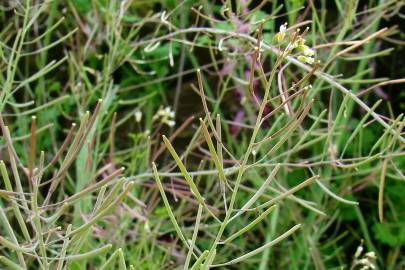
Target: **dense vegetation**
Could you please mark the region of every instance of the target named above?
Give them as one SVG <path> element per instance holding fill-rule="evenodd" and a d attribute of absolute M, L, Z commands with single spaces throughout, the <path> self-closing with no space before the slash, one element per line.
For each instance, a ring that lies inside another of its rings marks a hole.
<path fill-rule="evenodd" d="M 0 2 L 0 179 L 0 269 L 400 269 L 405 269 L 405 211 L 404 98 L 404 28 L 404 1 L 346 1 L 306 0 L 280 1 L 94 0 L 6 0 Z"/>

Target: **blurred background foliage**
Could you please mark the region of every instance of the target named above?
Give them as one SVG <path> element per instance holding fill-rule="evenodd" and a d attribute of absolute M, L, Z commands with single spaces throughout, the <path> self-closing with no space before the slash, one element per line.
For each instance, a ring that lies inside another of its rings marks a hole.
<path fill-rule="evenodd" d="M 93 111 L 99 99 L 103 99 L 100 113 L 89 140 L 79 153 L 74 166 L 70 168 L 56 197 L 60 199 L 81 191 L 103 166 L 125 167 L 125 177 L 136 182 L 128 198 L 88 233 L 81 250 L 88 251 L 107 243 L 123 249 L 126 261 L 137 269 L 181 269 L 187 251 L 176 236 L 151 174 L 151 161 L 157 161 L 161 172 L 170 172 L 176 167 L 167 152 L 162 150 L 161 134 L 172 135 L 181 128 L 172 143 L 180 154 L 190 148 L 184 159 L 190 172 L 215 169 L 202 141 L 192 139 L 198 127 L 196 119 L 205 115 L 197 87 L 196 70 L 201 69 L 211 112 L 222 116 L 222 135 L 228 149 L 237 159 L 245 153 L 258 109 L 248 92 L 248 85 L 253 47 L 250 41 L 230 35 L 221 35 L 204 29 L 219 29 L 256 37 L 260 23 L 264 20 L 262 37 L 265 42 L 271 44 L 281 25 L 287 21 L 288 26 L 310 27 L 306 36 L 307 44 L 316 50 L 316 58 L 324 65 L 338 52 L 386 27 L 385 32 L 359 47 L 334 58 L 329 66 L 321 66 L 321 70 L 355 94 L 373 87 L 360 97 L 370 108 L 378 99 L 383 100 L 376 110 L 390 124 L 405 111 L 405 92 L 401 83 L 383 83 L 404 77 L 404 4 L 399 1 L 328 1 L 324 0 L 264 1 L 222 1 L 138 0 L 134 1 L 90 0 L 31 1 L 28 22 L 24 18 L 26 4 L 21 1 L 6 0 L 0 3 L 0 54 L 1 113 L 12 134 L 15 149 L 23 164 L 29 161 L 31 115 L 35 115 L 37 127 L 36 149 L 46 151 L 45 160 L 51 160 L 65 139 L 72 123 L 80 123 L 87 110 Z M 384 221 L 378 221 L 378 200 L 383 157 L 351 168 L 344 169 L 328 164 L 329 153 L 325 156 L 326 135 L 345 97 L 337 89 L 319 78 L 311 78 L 312 89 L 308 95 L 317 99 L 301 128 L 306 131 L 325 108 L 332 114 L 324 117 L 310 138 L 311 143 L 295 152 L 288 153 L 303 134 L 298 129 L 273 156 L 266 157 L 267 150 L 259 148 L 255 159 L 264 158 L 263 166 L 247 171 L 244 181 L 245 188 L 238 198 L 237 207 L 241 207 L 266 178 L 270 171 L 265 164 L 279 162 L 283 165 L 273 189 L 278 190 L 294 186 L 311 176 L 312 169 L 326 181 L 328 188 L 343 198 L 359 202 L 358 206 L 348 205 L 329 197 L 319 186 L 313 185 L 294 194 L 319 208 L 326 216 L 305 208 L 293 200 L 284 200 L 279 210 L 249 232 L 218 252 L 218 261 L 226 261 L 260 246 L 296 223 L 303 223 L 303 228 L 288 240 L 229 269 L 342 269 L 350 269 L 355 251 L 363 238 L 366 250 L 376 252 L 380 269 L 404 269 L 405 261 L 402 255 L 405 243 L 404 144 L 385 136 L 379 147 L 372 149 L 386 131 L 379 123 L 369 118 L 366 123 L 361 122 L 366 111 L 350 101 L 344 109 L 344 117 L 337 124 L 335 140 L 336 156 L 351 161 L 380 152 L 389 157 L 384 190 Z M 172 176 L 165 187 L 177 217 L 187 235 L 191 238 L 197 205 L 181 178 Z M 91 197 L 77 205 L 57 223 L 66 230 L 67 224 L 83 224 L 96 198 Z M 195 176 L 211 206 L 221 208 L 216 175 Z M 215 225 L 208 225 L 199 234 L 198 247 L 202 250 L 209 248 L 216 229 Z M 281 114 L 265 123 L 260 138 L 282 127 L 289 120 Z M 285 69 L 282 83 L 287 86 L 298 80 L 305 72 L 289 64 Z M 175 126 L 168 125 L 153 116 L 168 106 L 174 114 Z M 68 269 L 96 269 L 105 258 L 70 264 Z M 276 60 L 275 55 L 268 51 L 262 51 L 263 71 L 268 74 Z M 9 162 L 3 138 L 0 147 L 0 159 Z M 272 84 L 271 96 L 278 96 L 278 80 Z M 265 82 L 258 79 L 255 83 L 255 91 L 260 92 Z M 226 155 L 225 168 L 234 165 L 236 161 Z M 364 125 L 347 146 L 346 143 L 359 125 Z M 254 218 L 247 215 L 235 223 L 241 225 Z M 1 246 L 0 254 L 11 257 L 16 256 Z M 274 197 L 278 193 L 272 189 L 264 200 Z M 55 171 L 48 171 L 43 178 L 51 178 Z M 304 162 L 315 163 L 308 169 Z M 234 233 L 237 225 L 227 233 Z M 31 270 L 38 266 L 33 261 Z"/>

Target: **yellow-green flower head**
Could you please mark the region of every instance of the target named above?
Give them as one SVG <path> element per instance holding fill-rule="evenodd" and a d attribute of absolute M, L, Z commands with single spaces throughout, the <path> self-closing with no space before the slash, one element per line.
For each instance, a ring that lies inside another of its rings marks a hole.
<path fill-rule="evenodd" d="M 310 65 L 314 64 L 315 59 L 312 57 L 303 55 L 299 55 L 297 58 L 299 61 L 307 64 L 312 64 Z"/>
<path fill-rule="evenodd" d="M 309 47 L 306 45 L 302 44 L 297 46 L 297 50 L 301 52 L 306 56 L 313 56 L 314 54 L 314 50 Z"/>

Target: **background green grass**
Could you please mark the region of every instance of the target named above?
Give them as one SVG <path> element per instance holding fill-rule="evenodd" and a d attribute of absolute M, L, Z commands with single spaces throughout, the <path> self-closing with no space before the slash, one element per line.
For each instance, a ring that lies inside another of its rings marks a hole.
<path fill-rule="evenodd" d="M 404 57 L 404 5 L 399 1 L 303 1 L 130 1 L 78 0 L 46 1 L 5 1 L 0 4 L 0 112 L 2 116 L 0 150 L 2 180 L 0 184 L 0 269 L 182 269 L 259 269 L 363 269 L 369 261 L 379 269 L 404 269 L 405 263 L 402 253 L 405 242 L 404 155 L 404 67 L 401 61 Z M 282 53 L 299 29 L 320 64 L 311 76 L 311 66 L 296 60 L 301 53 L 295 50 L 286 56 Z M 298 224 L 302 226 L 277 244 L 260 249 Z M 286 21 L 289 28 L 283 41 L 278 44 L 274 37 Z M 259 60 L 252 66 L 258 35 L 262 41 Z M 300 86 L 289 90 L 290 101 L 283 105 L 284 92 L 303 78 Z M 258 196 L 248 211 L 239 211 L 253 196 Z M 253 227 L 251 223 L 263 213 L 267 214 Z M 355 253 L 360 245 L 365 250 L 356 258 Z M 267 187 L 260 188 L 269 176 L 273 175 Z M 368 258 L 366 252 L 375 252 L 377 259 Z M 266 118 L 260 126 L 257 120 L 261 114 Z M 269 213 L 264 211 L 272 205 L 278 205 Z M 237 238 L 221 243 L 236 233 Z M 174 114 L 163 116 L 165 108 Z M 197 70 L 201 70 L 201 81 L 197 79 Z M 153 161 L 158 165 L 154 176 Z M 164 134 L 170 142 L 161 140 Z"/>

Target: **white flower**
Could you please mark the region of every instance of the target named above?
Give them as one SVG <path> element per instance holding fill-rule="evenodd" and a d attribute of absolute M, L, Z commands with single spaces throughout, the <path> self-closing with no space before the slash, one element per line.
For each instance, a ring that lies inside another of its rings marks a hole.
<path fill-rule="evenodd" d="M 372 252 L 368 252 L 364 255 L 367 257 L 371 259 L 376 259 L 377 258 L 375 252 L 371 251 Z"/>
<path fill-rule="evenodd" d="M 157 113 L 153 116 L 153 120 L 161 119 L 160 120 L 160 122 L 167 125 L 171 127 L 175 126 L 175 122 L 174 120 L 175 116 L 175 112 L 171 110 L 171 108 L 172 107 L 168 106 L 163 109 L 159 109 Z"/>
<path fill-rule="evenodd" d="M 166 124 L 171 127 L 175 126 L 175 121 L 171 120 L 169 120 L 169 122 L 168 120 Z"/>
<path fill-rule="evenodd" d="M 361 258 L 358 262 L 360 263 L 358 264 L 364 265 L 368 265 L 369 263 L 368 259 L 364 258 L 362 260 Z"/>
<path fill-rule="evenodd" d="M 288 23 L 287 25 L 287 22 L 284 23 L 284 24 L 280 26 L 279 31 L 281 33 L 286 33 Z"/>
<path fill-rule="evenodd" d="M 314 50 L 309 47 L 310 46 L 305 45 L 305 40 L 303 38 L 299 38 L 296 42 L 297 50 L 301 52 L 306 56 L 313 56 L 315 54 Z"/>
<path fill-rule="evenodd" d="M 134 115 L 135 117 L 135 121 L 139 123 L 141 121 L 142 117 L 142 112 L 140 111 L 135 111 Z"/>
<path fill-rule="evenodd" d="M 175 116 L 174 110 L 173 112 L 169 106 L 164 109 L 164 114 L 171 118 L 174 118 Z"/>
<path fill-rule="evenodd" d="M 376 267 L 374 263 L 374 262 L 376 259 L 376 257 L 375 252 L 367 252 L 363 257 L 362 259 L 358 260 L 357 259 L 357 264 L 362 266 L 361 270 L 362 269 L 366 270 L 369 269 L 375 269 Z M 357 254 L 359 256 L 358 252 L 357 252 L 361 246 L 357 249 L 355 256 L 355 258 Z M 361 250 L 362 252 L 362 247 Z"/>

